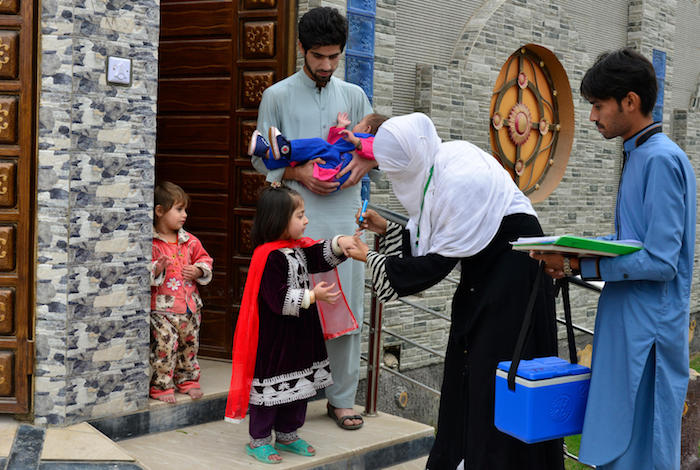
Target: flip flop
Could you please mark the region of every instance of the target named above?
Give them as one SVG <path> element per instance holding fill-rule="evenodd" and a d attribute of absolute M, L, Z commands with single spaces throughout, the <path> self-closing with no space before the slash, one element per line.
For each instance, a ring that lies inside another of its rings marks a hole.
<path fill-rule="evenodd" d="M 255 457 L 258 461 L 270 464 L 277 464 L 281 463 L 281 460 L 269 460 L 269 456 L 274 455 L 280 455 L 271 445 L 265 445 L 254 448 L 251 448 L 249 444 L 246 444 L 246 453 L 251 456 Z"/>
<path fill-rule="evenodd" d="M 330 418 L 334 420 L 339 427 L 346 430 L 355 430 L 360 428 L 364 425 L 363 418 L 359 415 L 346 415 L 339 417 L 336 416 L 335 411 L 336 408 L 329 404 L 328 402 L 327 407 L 327 414 Z M 363 421 L 359 424 L 345 424 L 345 420 L 358 420 Z"/>
<path fill-rule="evenodd" d="M 293 453 L 304 456 L 314 456 L 316 452 L 309 452 L 307 448 L 311 445 L 303 439 L 299 438 L 298 439 L 287 444 L 276 442 L 275 443 L 274 447 L 279 450 Z"/>

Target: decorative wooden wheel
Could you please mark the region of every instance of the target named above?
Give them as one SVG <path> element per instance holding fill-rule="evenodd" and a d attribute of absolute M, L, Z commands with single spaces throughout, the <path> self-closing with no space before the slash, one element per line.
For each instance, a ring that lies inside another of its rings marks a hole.
<path fill-rule="evenodd" d="M 520 189 L 534 202 L 542 201 L 555 189 L 564 174 L 573 142 L 574 124 L 572 94 L 566 73 L 554 54 L 546 48 L 529 43 L 510 56 L 502 68 L 495 85 L 490 107 L 490 140 L 494 155 L 509 172 Z"/>

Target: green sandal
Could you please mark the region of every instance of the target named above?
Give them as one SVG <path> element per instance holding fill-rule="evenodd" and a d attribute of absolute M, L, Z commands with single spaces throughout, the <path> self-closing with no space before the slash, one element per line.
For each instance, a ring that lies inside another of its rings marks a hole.
<path fill-rule="evenodd" d="M 288 444 L 284 444 L 276 442 L 275 443 L 274 447 L 279 450 L 293 453 L 304 456 L 315 456 L 315 449 L 312 453 L 308 451 L 308 447 L 311 445 L 303 439 L 300 438 L 294 441 L 293 441 Z"/>
<path fill-rule="evenodd" d="M 259 461 L 270 464 L 276 464 L 281 463 L 281 460 L 269 460 L 269 457 L 273 455 L 280 455 L 271 445 L 265 445 L 254 448 L 251 448 L 249 444 L 246 444 L 246 453 L 249 455 L 255 457 Z"/>

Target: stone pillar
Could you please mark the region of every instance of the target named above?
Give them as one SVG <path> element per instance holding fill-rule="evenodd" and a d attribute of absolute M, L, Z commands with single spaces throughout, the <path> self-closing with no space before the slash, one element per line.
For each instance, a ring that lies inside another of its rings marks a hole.
<path fill-rule="evenodd" d="M 666 54 L 665 86 L 659 90 L 664 92 L 664 103 L 670 103 L 673 90 L 671 85 L 673 77 L 673 56 L 675 32 L 676 32 L 675 13 L 677 5 L 677 0 L 669 0 L 661 2 L 654 0 L 630 0 L 628 4 L 628 46 L 632 47 L 651 60 L 655 49 Z M 665 106 L 663 116 L 663 122 L 668 123 L 671 118 L 672 110 Z M 663 127 L 668 131 L 668 126 Z"/>
<path fill-rule="evenodd" d="M 40 88 L 38 154 L 37 210 L 36 339 L 34 398 L 35 423 L 45 425 L 67 425 L 93 418 L 143 409 L 148 404 L 150 287 L 148 269 L 151 253 L 159 24 L 159 0 L 146 0 L 139 2 L 67 2 L 47 1 L 42 4 L 39 83 Z M 132 59 L 133 83 L 127 87 L 107 84 L 105 74 L 108 55 Z"/>

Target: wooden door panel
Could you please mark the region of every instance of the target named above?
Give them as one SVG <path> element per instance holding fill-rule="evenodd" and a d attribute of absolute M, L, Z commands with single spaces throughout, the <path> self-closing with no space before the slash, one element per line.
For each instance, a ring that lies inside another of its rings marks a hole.
<path fill-rule="evenodd" d="M 247 117 L 239 120 L 237 132 L 239 139 L 238 145 L 234 157 L 241 165 L 243 167 L 248 167 L 251 158 L 248 155 L 248 146 L 253 133 L 256 129 L 257 123 L 255 119 L 250 119 Z"/>
<path fill-rule="evenodd" d="M 0 397 L 9 397 L 13 395 L 13 386 L 14 380 L 13 380 L 15 365 L 15 356 L 13 351 L 0 351 Z"/>
<path fill-rule="evenodd" d="M 16 203 L 16 163 L 12 161 L 7 161 L 3 162 L 0 162 L 0 208 L 6 208 L 15 207 Z"/>
<path fill-rule="evenodd" d="M 244 281 L 252 251 L 250 231 L 259 188 L 264 184 L 264 177 L 253 169 L 247 154 L 248 143 L 256 125 L 257 110 L 263 91 L 277 80 L 286 76 L 295 45 L 287 40 L 290 0 L 161 0 L 161 15 L 156 173 L 159 180 L 169 180 L 181 185 L 193 199 L 188 214 L 187 229 L 199 237 L 214 259 L 214 278 L 210 284 L 200 288 L 204 303 L 200 355 L 230 358 L 232 340 Z"/>
<path fill-rule="evenodd" d="M 213 191 L 222 192 L 228 191 L 229 183 L 229 166 L 227 157 L 211 156 L 171 155 L 161 154 L 159 158 L 158 178 L 174 182 L 187 190 L 207 187 Z M 0 178 L 2 178 L 2 166 L 0 166 Z"/>
<path fill-rule="evenodd" d="M 257 109 L 260 103 L 264 90 L 276 81 L 276 76 L 274 71 L 266 70 L 256 70 L 252 71 L 242 71 L 239 80 L 239 87 L 241 91 L 238 95 L 238 106 L 242 108 L 252 108 Z"/>
<path fill-rule="evenodd" d="M 159 79 L 158 106 L 161 112 L 189 113 L 196 112 L 227 112 L 231 106 L 231 87 L 229 78 L 203 78 L 199 79 L 191 78 L 175 78 L 173 79 Z"/>
<path fill-rule="evenodd" d="M 199 290 L 205 306 L 205 312 L 211 309 L 216 310 L 225 310 L 229 306 L 227 302 L 230 296 L 226 272 L 222 270 L 218 271 L 215 265 L 212 281 L 206 286 Z"/>
<path fill-rule="evenodd" d="M 209 117 L 160 116 L 157 123 L 157 149 L 161 151 L 167 150 L 194 151 L 208 150 L 214 152 L 230 152 L 230 129 L 229 124 L 230 120 L 229 116 Z"/>
<path fill-rule="evenodd" d="M 10 288 L 0 288 L 0 335 L 11 335 L 15 332 L 14 309 L 14 290 Z"/>
<path fill-rule="evenodd" d="M 161 30 L 160 35 L 161 39 L 180 36 L 190 36 L 195 37 L 225 35 L 230 37 L 233 29 L 233 5 L 231 1 L 198 1 L 174 3 L 162 1 L 160 10 L 161 18 Z"/>
<path fill-rule="evenodd" d="M 7 30 L 0 30 L 0 79 L 7 80 L 15 79 L 18 77 L 19 65 L 19 35 L 17 31 Z"/>
<path fill-rule="evenodd" d="M 232 39 L 214 39 L 212 40 L 175 40 L 161 43 L 159 50 L 159 71 L 160 77 L 186 76 L 213 76 L 230 75 L 233 63 Z"/>
<path fill-rule="evenodd" d="M 269 59 L 274 57 L 276 52 L 276 44 L 277 38 L 275 33 L 276 25 L 274 21 L 242 21 L 240 27 L 243 32 L 244 41 L 239 42 L 240 51 L 238 52 L 246 59 Z"/>
<path fill-rule="evenodd" d="M 19 98 L 15 95 L 3 94 L 0 97 L 0 144 L 16 144 L 18 137 L 18 117 L 17 115 L 19 103 L 18 104 Z"/>
<path fill-rule="evenodd" d="M 220 356 L 231 355 L 231 350 L 225 346 L 229 342 L 228 337 L 230 333 L 228 326 L 230 322 L 227 317 L 229 316 L 226 310 L 215 310 L 211 308 L 206 308 L 202 314 L 202 322 L 200 330 L 200 355 Z"/>
<path fill-rule="evenodd" d="M 18 13 L 19 7 L 19 0 L 5 0 L 0 3 L 0 14 L 14 14 Z"/>
<path fill-rule="evenodd" d="M 240 304 L 243 294 L 248 272 L 248 266 L 247 262 L 242 264 L 239 264 L 234 266 L 232 285 L 233 283 L 233 299 L 236 304 Z"/>
<path fill-rule="evenodd" d="M 227 195 L 206 194 L 190 193 L 190 207 L 188 210 L 188 215 L 187 226 L 197 232 L 201 232 L 209 230 L 213 230 L 225 233 L 227 226 L 226 215 L 229 199 Z"/>
<path fill-rule="evenodd" d="M 228 255 L 228 246 L 229 236 L 225 233 L 220 233 L 206 232 L 198 230 L 196 235 L 199 239 L 211 257 L 215 260 L 219 260 L 223 261 Z M 221 272 L 225 272 L 225 270 L 219 268 L 218 264 L 214 264 L 214 270 L 221 270 Z"/>
<path fill-rule="evenodd" d="M 236 187 L 237 185 L 237 204 L 238 206 L 255 208 L 260 189 L 264 184 L 265 176 L 259 173 L 255 169 L 242 167 L 237 169 Z"/>
<path fill-rule="evenodd" d="M 34 188 L 36 135 L 35 124 L 36 107 L 35 44 L 37 33 L 34 28 L 34 1 L 5 0 L 0 3 L 0 122 L 0 213 L 0 413 L 28 413 L 30 408 L 30 387 L 33 368 L 34 268 L 34 229 L 36 192 Z"/>
<path fill-rule="evenodd" d="M 233 252 L 234 256 L 239 256 L 248 257 L 252 256 L 253 248 L 250 236 L 253 220 L 252 214 L 248 216 L 234 216 L 234 223 L 237 228 L 236 232 L 238 236 L 233 244 Z"/>

